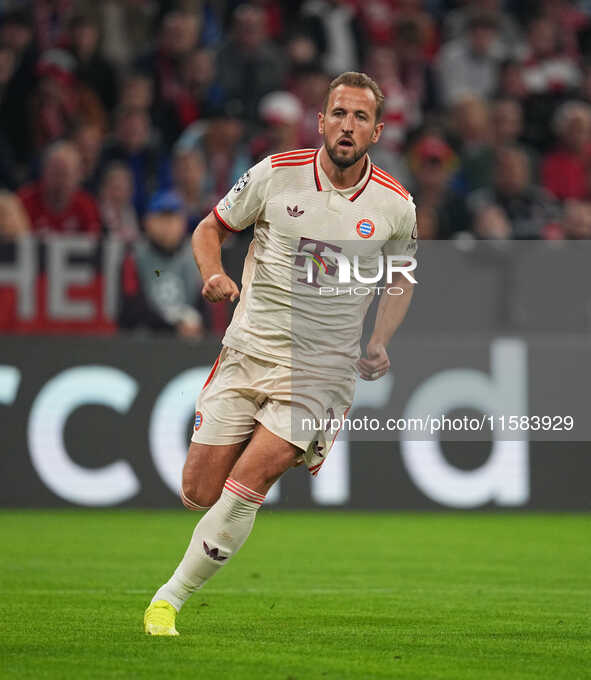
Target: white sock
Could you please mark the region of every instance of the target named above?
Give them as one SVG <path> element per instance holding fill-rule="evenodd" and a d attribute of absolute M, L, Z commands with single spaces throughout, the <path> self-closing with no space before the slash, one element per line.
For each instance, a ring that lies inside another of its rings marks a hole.
<path fill-rule="evenodd" d="M 248 537 L 253 527 L 256 514 L 265 497 L 229 477 L 225 483 L 221 496 L 197 524 L 187 551 L 170 580 L 157 591 L 152 600 L 165 600 L 179 610 L 194 591 L 202 587 L 228 560 L 241 547 Z"/>

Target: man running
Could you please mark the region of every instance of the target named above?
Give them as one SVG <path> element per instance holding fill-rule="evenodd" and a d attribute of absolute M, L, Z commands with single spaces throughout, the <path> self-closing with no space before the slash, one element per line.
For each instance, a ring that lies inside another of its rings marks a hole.
<path fill-rule="evenodd" d="M 386 346 L 406 314 L 412 292 L 413 276 L 383 263 L 412 261 L 416 248 L 416 219 L 413 198 L 397 180 L 371 163 L 367 151 L 381 137 L 384 98 L 377 84 L 365 74 L 346 72 L 331 82 L 318 123 L 323 140 L 322 148 L 298 150 L 267 157 L 244 175 L 197 228 L 193 236 L 194 255 L 204 281 L 203 294 L 211 302 L 240 299 L 223 340 L 223 348 L 197 400 L 194 430 L 183 473 L 180 499 L 189 510 L 206 511 L 198 523 L 185 554 L 170 580 L 157 590 L 143 618 L 146 634 L 176 636 L 175 616 L 192 593 L 203 586 L 242 546 L 252 530 L 256 513 L 273 483 L 289 468 L 304 462 L 313 475 L 317 474 L 339 431 L 334 426 L 322 427 L 325 421 L 343 421 L 352 402 L 357 371 L 364 380 L 378 380 L 390 367 Z M 241 292 L 222 267 L 221 246 L 229 231 L 240 231 L 254 224 L 254 236 L 244 266 Z M 363 321 L 374 292 L 367 281 L 377 281 L 376 273 L 395 272 L 380 298 L 375 325 L 363 359 L 359 350 Z M 304 426 L 312 422 L 320 424 L 316 429 Z"/>

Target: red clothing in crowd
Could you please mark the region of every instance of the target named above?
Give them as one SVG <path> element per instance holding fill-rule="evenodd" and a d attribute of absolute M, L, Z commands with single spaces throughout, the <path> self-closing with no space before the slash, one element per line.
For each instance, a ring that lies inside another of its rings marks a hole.
<path fill-rule="evenodd" d="M 570 152 L 566 150 L 558 150 L 548 154 L 543 160 L 541 170 L 541 177 L 543 186 L 558 199 L 562 200 L 570 198 L 575 199 L 583 199 L 587 194 L 587 169 L 590 158 L 588 152 L 583 155 Z"/>
<path fill-rule="evenodd" d="M 41 184 L 37 182 L 26 186 L 19 190 L 18 194 L 30 218 L 33 232 L 84 233 L 96 234 L 100 233 L 101 227 L 98 209 L 94 199 L 90 194 L 82 190 L 76 191 L 65 211 L 59 214 L 53 213 L 44 201 Z"/>

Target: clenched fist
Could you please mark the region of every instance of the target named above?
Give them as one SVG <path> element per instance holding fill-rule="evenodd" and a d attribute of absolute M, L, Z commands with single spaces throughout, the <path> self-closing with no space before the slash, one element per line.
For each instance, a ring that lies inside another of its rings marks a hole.
<path fill-rule="evenodd" d="M 202 289 L 202 293 L 206 300 L 213 302 L 217 302 L 228 299 L 232 302 L 241 295 L 236 284 L 230 277 L 225 274 L 214 274 L 207 279 Z"/>
<path fill-rule="evenodd" d="M 358 362 L 357 367 L 362 379 L 370 381 L 377 380 L 387 373 L 390 367 L 390 363 L 386 349 L 383 344 L 370 342 L 367 347 L 366 352 L 367 358 L 361 358 Z"/>

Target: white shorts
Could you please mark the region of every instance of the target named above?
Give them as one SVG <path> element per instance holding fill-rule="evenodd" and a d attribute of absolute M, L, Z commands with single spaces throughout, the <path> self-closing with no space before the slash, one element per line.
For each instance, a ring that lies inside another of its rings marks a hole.
<path fill-rule="evenodd" d="M 197 400 L 192 442 L 215 445 L 235 444 L 250 439 L 257 421 L 274 434 L 301 449 L 303 459 L 312 475 L 316 475 L 338 434 L 339 424 L 346 416 L 353 399 L 356 378 L 353 374 L 350 379 L 334 381 L 322 376 L 259 359 L 224 346 Z"/>

